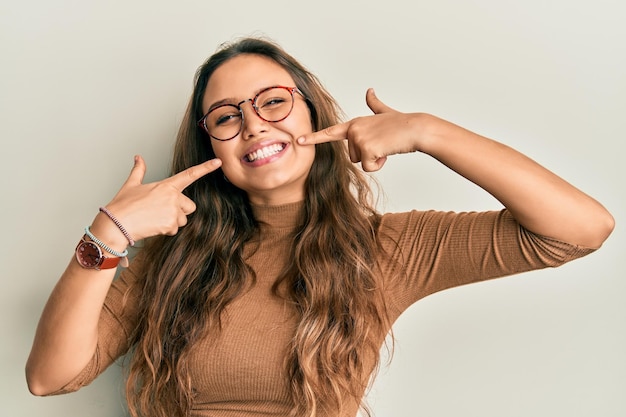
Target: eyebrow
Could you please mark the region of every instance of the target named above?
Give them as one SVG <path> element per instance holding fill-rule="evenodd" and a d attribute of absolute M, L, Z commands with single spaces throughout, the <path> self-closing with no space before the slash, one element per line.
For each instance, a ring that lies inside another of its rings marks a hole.
<path fill-rule="evenodd" d="M 210 105 L 206 113 L 210 112 L 212 110 L 217 107 L 224 105 L 230 105 L 237 106 L 236 102 L 237 103 L 242 102 L 240 101 L 238 102 L 235 98 L 231 97 L 230 98 L 226 98 L 215 102 Z M 268 86 L 257 89 L 254 93 L 252 97 L 253 98 L 262 91 L 270 88 L 285 85 L 283 84 L 274 84 Z M 245 99 L 243 100 L 247 100 L 249 99 Z"/>
<path fill-rule="evenodd" d="M 220 106 L 228 104 L 232 105 L 236 105 L 235 102 L 236 101 L 232 98 L 226 98 L 213 103 L 213 104 L 210 105 L 207 111 L 207 113 L 216 108 Z"/>

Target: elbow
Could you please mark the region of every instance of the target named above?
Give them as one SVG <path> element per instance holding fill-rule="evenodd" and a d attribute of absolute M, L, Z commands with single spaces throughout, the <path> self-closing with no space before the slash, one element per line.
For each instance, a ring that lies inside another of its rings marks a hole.
<path fill-rule="evenodd" d="M 50 393 L 36 373 L 31 370 L 27 364 L 26 371 L 26 380 L 28 388 L 31 394 L 37 396 L 44 396 L 50 394 Z"/>
<path fill-rule="evenodd" d="M 589 239 L 590 243 L 589 247 L 594 248 L 600 248 L 605 241 L 606 241 L 613 231 L 615 227 L 615 220 L 613 216 L 607 211 L 605 211 L 602 216 L 598 216 L 593 222 L 592 221 Z"/>
<path fill-rule="evenodd" d="M 50 393 L 46 390 L 44 385 L 34 376 L 30 373 L 29 373 L 27 368 L 26 376 L 26 380 L 29 392 L 33 395 L 38 396 L 44 396 Z"/>
<path fill-rule="evenodd" d="M 27 385 L 29 390 L 32 395 L 39 396 L 45 396 L 50 395 L 59 390 L 59 386 L 52 387 L 52 384 L 48 382 L 43 373 L 30 363 L 27 363 L 25 368 L 26 380 Z"/>
<path fill-rule="evenodd" d="M 602 242 L 604 242 L 610 235 L 613 231 L 615 227 L 615 220 L 614 218 L 611 214 L 607 212 L 605 224 L 604 233 Z"/>
<path fill-rule="evenodd" d="M 39 352 L 31 352 L 25 367 L 25 377 L 29 392 L 36 396 L 45 396 L 62 394 L 72 392 L 78 390 L 83 384 L 77 379 L 89 364 L 90 359 L 86 359 L 86 363 L 79 360 L 71 360 L 61 355 L 44 355 Z M 74 353 L 69 355 L 72 359 L 78 356 Z"/>
<path fill-rule="evenodd" d="M 28 388 L 31 394 L 35 396 L 45 396 L 50 394 L 51 393 L 46 390 L 45 390 L 43 386 L 28 381 Z"/>

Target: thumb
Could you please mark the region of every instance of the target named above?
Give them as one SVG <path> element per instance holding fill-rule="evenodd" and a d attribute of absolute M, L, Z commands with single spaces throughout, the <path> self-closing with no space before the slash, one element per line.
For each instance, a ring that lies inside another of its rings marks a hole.
<path fill-rule="evenodd" d="M 388 112 L 395 112 L 395 110 L 383 103 L 376 95 L 373 88 L 369 88 L 366 93 L 366 102 L 368 106 L 372 111 L 373 113 L 378 114 Z"/>
<path fill-rule="evenodd" d="M 142 183 L 145 175 L 146 169 L 145 161 L 143 159 L 140 155 L 135 155 L 134 160 L 134 165 L 131 171 L 127 180 L 126 179 L 126 184 L 138 185 Z"/>
<path fill-rule="evenodd" d="M 381 157 L 374 160 L 364 160 L 361 162 L 363 170 L 367 172 L 372 172 L 380 170 L 383 166 L 387 160 L 386 156 L 382 157 Z"/>

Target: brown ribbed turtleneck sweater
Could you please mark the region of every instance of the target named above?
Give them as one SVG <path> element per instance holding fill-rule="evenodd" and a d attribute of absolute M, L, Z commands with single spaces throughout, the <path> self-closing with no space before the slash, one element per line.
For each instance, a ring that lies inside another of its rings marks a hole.
<path fill-rule="evenodd" d="M 292 252 L 292 233 L 303 205 L 296 203 L 279 206 L 253 206 L 254 214 L 260 225 L 260 245 L 249 251 L 248 264 L 256 271 L 257 283 L 227 307 L 222 334 L 209 336 L 193 349 L 191 378 L 196 397 L 193 416 L 216 417 L 287 416 L 292 406 L 284 366 L 285 351 L 296 324 L 293 312 L 285 302 L 272 294 L 271 288 Z M 419 211 L 384 215 L 378 233 L 383 249 L 379 258 L 386 290 L 387 304 L 392 321 L 417 300 L 438 291 L 465 284 L 540 268 L 557 266 L 592 251 L 536 235 L 520 227 L 507 211 L 498 212 L 462 213 Z M 122 297 L 128 287 L 135 284 L 144 261 L 140 253 L 128 269 L 113 283 L 105 302 L 100 321 L 97 351 L 89 365 L 71 382 L 57 393 L 72 392 L 89 383 L 117 358 L 126 353 L 129 347 L 126 339 L 136 320 L 132 297 L 137 297 L 139 292 L 131 292 L 126 308 L 122 308 Z M 355 417 L 359 404 L 350 405 L 345 416 Z"/>

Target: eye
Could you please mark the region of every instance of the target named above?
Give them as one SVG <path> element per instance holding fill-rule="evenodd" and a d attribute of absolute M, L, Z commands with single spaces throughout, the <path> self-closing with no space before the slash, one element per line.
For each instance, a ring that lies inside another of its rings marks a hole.
<path fill-rule="evenodd" d="M 264 98 L 259 107 L 264 108 L 270 108 L 276 106 L 280 106 L 280 105 L 285 103 L 286 99 L 283 97 L 271 97 L 266 99 Z"/>
<path fill-rule="evenodd" d="M 229 123 L 232 123 L 235 119 L 239 119 L 241 114 L 237 113 L 230 113 L 221 115 L 216 119 L 215 124 L 217 125 L 221 125 Z"/>
<path fill-rule="evenodd" d="M 223 126 L 227 125 L 240 123 L 241 119 L 241 114 L 238 108 L 230 105 L 224 105 L 226 106 L 219 107 L 215 109 L 209 114 L 208 119 L 208 124 L 211 126 Z"/>

